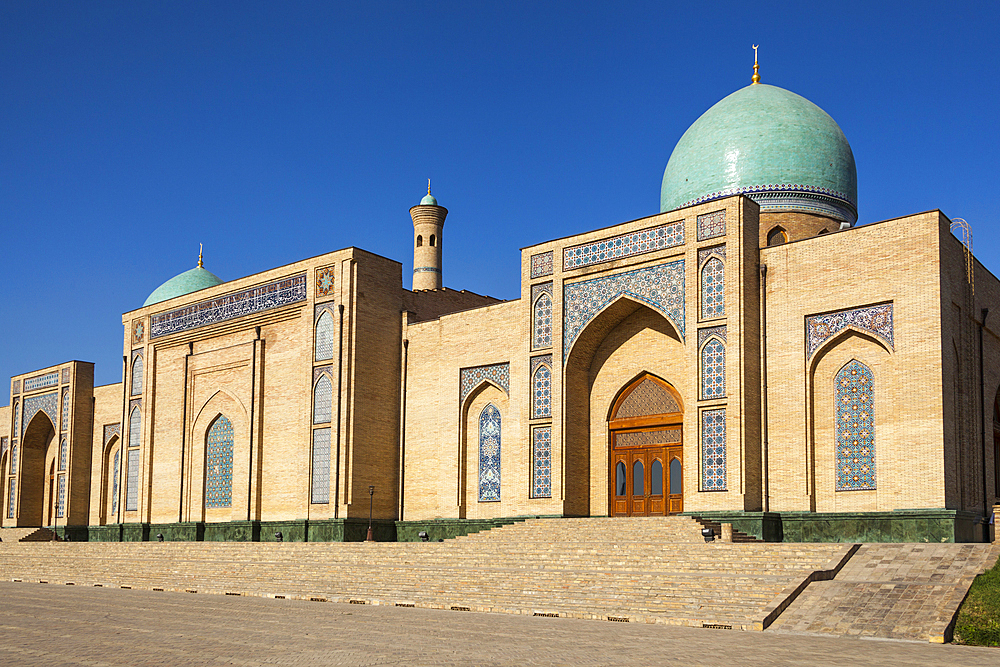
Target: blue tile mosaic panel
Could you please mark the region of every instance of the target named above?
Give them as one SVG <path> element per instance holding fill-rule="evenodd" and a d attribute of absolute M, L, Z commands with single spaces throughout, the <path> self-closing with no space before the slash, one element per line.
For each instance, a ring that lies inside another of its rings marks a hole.
<path fill-rule="evenodd" d="M 15 519 L 16 497 L 16 478 L 10 477 L 8 484 L 8 502 L 7 519 Z"/>
<path fill-rule="evenodd" d="M 702 470 L 702 491 L 727 491 L 726 440 L 726 408 L 719 408 L 701 412 L 702 420 L 701 446 Z"/>
<path fill-rule="evenodd" d="M 703 328 L 698 330 L 698 345 L 700 349 L 703 346 L 706 340 L 711 337 L 716 337 L 725 342 L 727 342 L 727 325 L 720 325 L 711 327 Z"/>
<path fill-rule="evenodd" d="M 540 363 L 532 375 L 532 418 L 544 418 L 551 417 L 551 396 L 552 374 L 550 366 Z"/>
<path fill-rule="evenodd" d="M 551 426 L 546 426 L 532 428 L 532 498 L 551 498 Z"/>
<path fill-rule="evenodd" d="M 139 475 L 140 453 L 139 449 L 130 449 L 127 453 L 126 488 L 126 511 L 138 511 L 138 491 Z"/>
<path fill-rule="evenodd" d="M 220 415 L 210 428 L 206 437 L 206 475 L 205 508 L 222 508 L 231 507 L 232 503 L 233 458 L 234 432 L 232 424 L 224 415 Z"/>
<path fill-rule="evenodd" d="M 496 364 L 460 369 L 460 407 L 464 403 L 471 391 L 486 381 L 491 381 L 509 395 L 509 362 Z"/>
<path fill-rule="evenodd" d="M 578 282 L 564 284 L 563 313 L 563 355 L 565 360 L 573 343 L 587 324 L 603 309 L 621 296 L 625 296 L 656 309 L 674 325 L 683 339 L 685 335 L 685 290 L 684 259 L 671 262 Z"/>
<path fill-rule="evenodd" d="M 552 274 L 554 265 L 553 256 L 553 251 L 549 251 L 533 255 L 530 257 L 530 275 L 531 279 L 547 276 Z"/>
<path fill-rule="evenodd" d="M 336 265 L 316 269 L 316 282 L 315 286 L 317 299 L 330 296 L 334 294 Z"/>
<path fill-rule="evenodd" d="M 701 309 L 701 319 L 711 319 L 725 316 L 724 293 L 724 264 L 718 257 L 712 257 L 703 266 L 701 272 L 701 290 L 702 294 Z"/>
<path fill-rule="evenodd" d="M 59 518 L 63 518 L 65 514 L 66 488 L 66 475 L 58 475 L 58 490 L 56 508 L 56 516 Z"/>
<path fill-rule="evenodd" d="M 821 315 L 806 317 L 807 358 L 811 358 L 814 353 L 823 343 L 849 328 L 855 329 L 872 334 L 887 344 L 890 349 L 894 349 L 893 303 L 878 305 L 847 310 Z"/>
<path fill-rule="evenodd" d="M 10 474 L 16 474 L 17 470 L 18 460 L 18 445 L 15 441 L 11 448 Z"/>
<path fill-rule="evenodd" d="M 702 400 L 725 398 L 726 394 L 725 365 L 725 346 L 721 340 L 713 337 L 702 347 L 701 360 L 701 396 Z"/>
<path fill-rule="evenodd" d="M 17 379 L 12 381 L 12 394 L 19 394 L 21 390 L 21 380 Z"/>
<path fill-rule="evenodd" d="M 724 261 L 726 257 L 726 248 L 725 244 L 698 249 L 698 265 L 703 266 L 706 260 L 711 256 L 716 256 L 720 258 Z"/>
<path fill-rule="evenodd" d="M 531 289 L 532 307 L 532 349 L 542 349 L 551 347 L 552 341 L 553 304 L 552 299 L 552 283 L 546 283 L 541 285 L 533 285 Z"/>
<path fill-rule="evenodd" d="M 143 358 L 141 354 L 133 354 L 130 390 L 130 396 L 137 396 L 142 394 L 143 380 Z"/>
<path fill-rule="evenodd" d="M 312 474 L 311 502 L 315 504 L 324 504 L 329 503 L 330 491 L 330 456 L 331 428 L 320 428 L 313 431 Z"/>
<path fill-rule="evenodd" d="M 129 429 L 129 436 L 128 447 L 139 447 L 141 443 L 141 413 L 139 408 L 135 408 L 130 412 Z"/>
<path fill-rule="evenodd" d="M 836 376 L 835 399 L 836 459 L 836 491 L 876 490 L 874 390 L 874 377 L 870 368 L 859 361 L 853 359 L 841 369 Z"/>
<path fill-rule="evenodd" d="M 104 425 L 103 430 L 103 444 L 106 445 L 110 442 L 111 438 L 116 436 L 120 436 L 121 424 L 119 423 Z"/>
<path fill-rule="evenodd" d="M 490 402 L 482 411 L 479 421 L 480 428 L 479 447 L 479 491 L 478 496 L 480 502 L 493 502 L 500 501 L 501 485 L 501 412 Z"/>
<path fill-rule="evenodd" d="M 111 516 L 114 517 L 117 515 L 118 507 L 119 481 L 121 448 L 119 447 L 115 452 L 113 463 L 113 467 L 111 485 L 112 483 L 111 502 Z"/>
<path fill-rule="evenodd" d="M 682 220 L 589 243 L 565 248 L 563 252 L 563 269 L 568 270 L 682 245 L 684 241 L 684 221 Z"/>
<path fill-rule="evenodd" d="M 68 439 L 64 436 L 63 436 L 60 443 L 59 470 L 63 471 L 67 470 L 68 456 Z"/>
<path fill-rule="evenodd" d="M 722 236 L 726 234 L 726 210 L 721 210 L 710 213 L 697 216 L 697 240 L 701 241 Z"/>
<path fill-rule="evenodd" d="M 330 423 L 332 419 L 332 393 L 333 391 L 331 379 L 325 374 L 320 377 L 315 386 L 314 397 L 313 424 L 323 424 Z"/>
<path fill-rule="evenodd" d="M 140 345 L 144 343 L 145 337 L 145 323 L 143 319 L 136 319 L 132 321 L 132 345 Z"/>
<path fill-rule="evenodd" d="M 55 431 L 55 426 L 58 422 L 58 392 L 50 392 L 52 393 L 24 398 L 24 411 L 21 429 L 22 436 L 27 426 L 38 412 L 44 412 L 50 420 Z"/>
<path fill-rule="evenodd" d="M 13 426 L 12 430 L 12 434 L 15 439 L 19 437 L 19 429 L 20 405 L 18 401 L 14 401 L 14 407 L 12 424 Z"/>
<path fill-rule="evenodd" d="M 69 388 L 63 388 L 61 399 L 62 405 L 60 429 L 64 432 L 68 430 L 70 409 L 69 392 Z"/>
<path fill-rule="evenodd" d="M 316 361 L 327 361 L 333 359 L 335 335 L 334 330 L 334 321 L 331 314 L 328 310 L 324 310 L 320 316 L 316 324 L 315 357 Z"/>
<path fill-rule="evenodd" d="M 202 301 L 192 305 L 151 316 L 150 339 L 155 338 L 218 323 L 302 301 L 306 299 L 306 274 L 303 273 L 237 292 Z"/>
<path fill-rule="evenodd" d="M 59 376 L 58 372 L 52 372 L 46 374 L 24 379 L 23 383 L 25 392 L 33 391 L 57 385 L 59 384 Z"/>

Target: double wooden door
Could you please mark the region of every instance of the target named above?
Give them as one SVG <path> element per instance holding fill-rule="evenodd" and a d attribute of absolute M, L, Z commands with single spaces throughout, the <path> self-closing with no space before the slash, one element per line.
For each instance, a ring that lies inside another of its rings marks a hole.
<path fill-rule="evenodd" d="M 663 515 L 683 511 L 683 476 L 682 449 L 680 444 L 645 447 L 612 447 L 612 516 L 642 516 Z"/>

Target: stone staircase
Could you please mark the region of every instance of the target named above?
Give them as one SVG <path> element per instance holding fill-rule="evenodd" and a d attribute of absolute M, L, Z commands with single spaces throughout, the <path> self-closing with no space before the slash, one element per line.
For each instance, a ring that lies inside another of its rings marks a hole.
<path fill-rule="evenodd" d="M 757 630 L 767 627 L 810 580 L 832 577 L 857 546 L 838 544 L 704 543 L 699 524 L 689 517 L 629 518 L 535 519 L 443 542 L 413 543 L 71 543 L 30 544 L 4 542 L 0 547 L 0 578 L 17 581 L 255 596 L 446 609 Z"/>
<path fill-rule="evenodd" d="M 29 528 L 0 528 L 0 539 L 4 542 L 46 542 L 60 539 L 48 528 L 27 527 Z"/>

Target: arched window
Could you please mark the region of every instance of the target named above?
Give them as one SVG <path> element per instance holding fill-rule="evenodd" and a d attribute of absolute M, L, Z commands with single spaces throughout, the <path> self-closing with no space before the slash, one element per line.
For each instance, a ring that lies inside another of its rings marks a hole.
<path fill-rule="evenodd" d="M 64 436 L 62 436 L 60 444 L 59 471 L 63 471 L 67 470 L 68 456 L 68 439 Z"/>
<path fill-rule="evenodd" d="M 61 414 L 61 430 L 64 431 L 68 430 L 68 426 L 70 410 L 69 399 L 69 388 L 63 388 L 61 396 L 62 405 Z"/>
<path fill-rule="evenodd" d="M 532 381 L 532 410 L 533 418 L 551 417 L 551 370 L 547 365 L 541 363 L 535 371 Z"/>
<path fill-rule="evenodd" d="M 130 414 L 129 427 L 129 438 L 128 447 L 139 447 L 141 442 L 141 420 L 140 407 L 135 407 Z"/>
<path fill-rule="evenodd" d="M 423 243 L 422 235 L 418 235 L 416 239 L 416 246 L 418 247 L 422 247 Z"/>
<path fill-rule="evenodd" d="M 623 462 L 619 461 L 616 466 L 616 491 L 615 496 L 622 497 L 626 496 L 626 468 Z"/>
<path fill-rule="evenodd" d="M 552 343 L 552 301 L 548 293 L 543 292 L 536 300 L 533 309 L 533 349 L 537 349 L 551 347 Z"/>
<path fill-rule="evenodd" d="M 703 400 L 726 397 L 725 368 L 725 345 L 720 339 L 713 337 L 708 340 L 702 349 L 701 360 L 701 392 Z"/>
<path fill-rule="evenodd" d="M 837 373 L 835 392 L 836 468 L 836 491 L 876 490 L 875 426 L 874 403 L 874 375 L 869 367 L 856 359 L 850 361 Z"/>
<path fill-rule="evenodd" d="M 436 238 L 434 234 L 431 234 L 429 238 L 429 245 L 433 248 L 436 244 Z"/>
<path fill-rule="evenodd" d="M 141 433 L 141 415 L 139 407 L 135 407 L 131 413 L 129 423 L 129 435 L 126 468 L 126 488 L 125 511 L 138 511 L 138 493 Z"/>
<path fill-rule="evenodd" d="M 19 432 L 18 428 L 19 424 L 20 407 L 19 402 L 15 400 L 14 402 L 13 421 L 13 436 L 15 439 L 19 437 Z"/>
<path fill-rule="evenodd" d="M 633 465 L 633 496 L 641 496 L 645 495 L 644 490 L 644 467 L 642 461 L 637 459 Z"/>
<path fill-rule="evenodd" d="M 233 425 L 227 417 L 220 415 L 212 424 L 206 436 L 206 463 L 205 508 L 221 508 L 232 507 L 233 454 L 234 436 Z"/>
<path fill-rule="evenodd" d="M 332 414 L 332 383 L 328 375 L 323 374 L 317 382 L 315 386 L 314 395 L 314 401 L 313 424 L 325 424 L 331 422 Z"/>
<path fill-rule="evenodd" d="M 137 355 L 132 364 L 131 387 L 131 395 L 134 396 L 142 394 L 143 378 L 143 359 L 141 355 Z"/>
<path fill-rule="evenodd" d="M 767 246 L 775 246 L 783 244 L 788 241 L 788 236 L 784 229 L 779 226 L 772 229 L 767 236 Z"/>
<path fill-rule="evenodd" d="M 479 502 L 485 502 L 500 501 L 501 483 L 501 412 L 491 403 L 486 405 L 480 415 L 479 460 Z"/>
<path fill-rule="evenodd" d="M 677 458 L 673 458 L 670 463 L 669 467 L 670 475 L 670 494 L 674 495 L 683 493 L 683 483 L 682 466 L 681 461 Z"/>
<path fill-rule="evenodd" d="M 315 359 L 318 361 L 332 360 L 333 356 L 334 340 L 334 322 L 329 310 L 324 310 L 317 321 L 316 329 L 315 352 Z"/>
<path fill-rule="evenodd" d="M 725 316 L 724 297 L 724 264 L 720 258 L 713 256 L 703 265 L 701 273 L 701 286 L 702 298 L 701 311 L 702 319 L 710 319 Z"/>
<path fill-rule="evenodd" d="M 663 495 L 663 465 L 659 459 L 654 459 L 651 465 L 651 472 L 650 495 Z"/>

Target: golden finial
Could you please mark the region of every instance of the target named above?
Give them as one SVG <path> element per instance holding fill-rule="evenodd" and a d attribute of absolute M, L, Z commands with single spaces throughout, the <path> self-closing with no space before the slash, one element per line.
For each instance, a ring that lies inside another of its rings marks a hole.
<path fill-rule="evenodd" d="M 752 84 L 760 84 L 760 77 L 758 69 L 758 63 L 757 52 L 759 45 L 753 45 L 752 47 L 754 51 L 755 57 L 754 68 L 754 72 L 752 78 Z"/>
<path fill-rule="evenodd" d="M 428 178 L 428 183 L 427 194 L 430 195 L 431 195 L 431 180 L 432 179 Z"/>
<path fill-rule="evenodd" d="M 203 268 L 203 244 L 199 243 L 199 255 L 197 267 L 199 268 Z"/>

